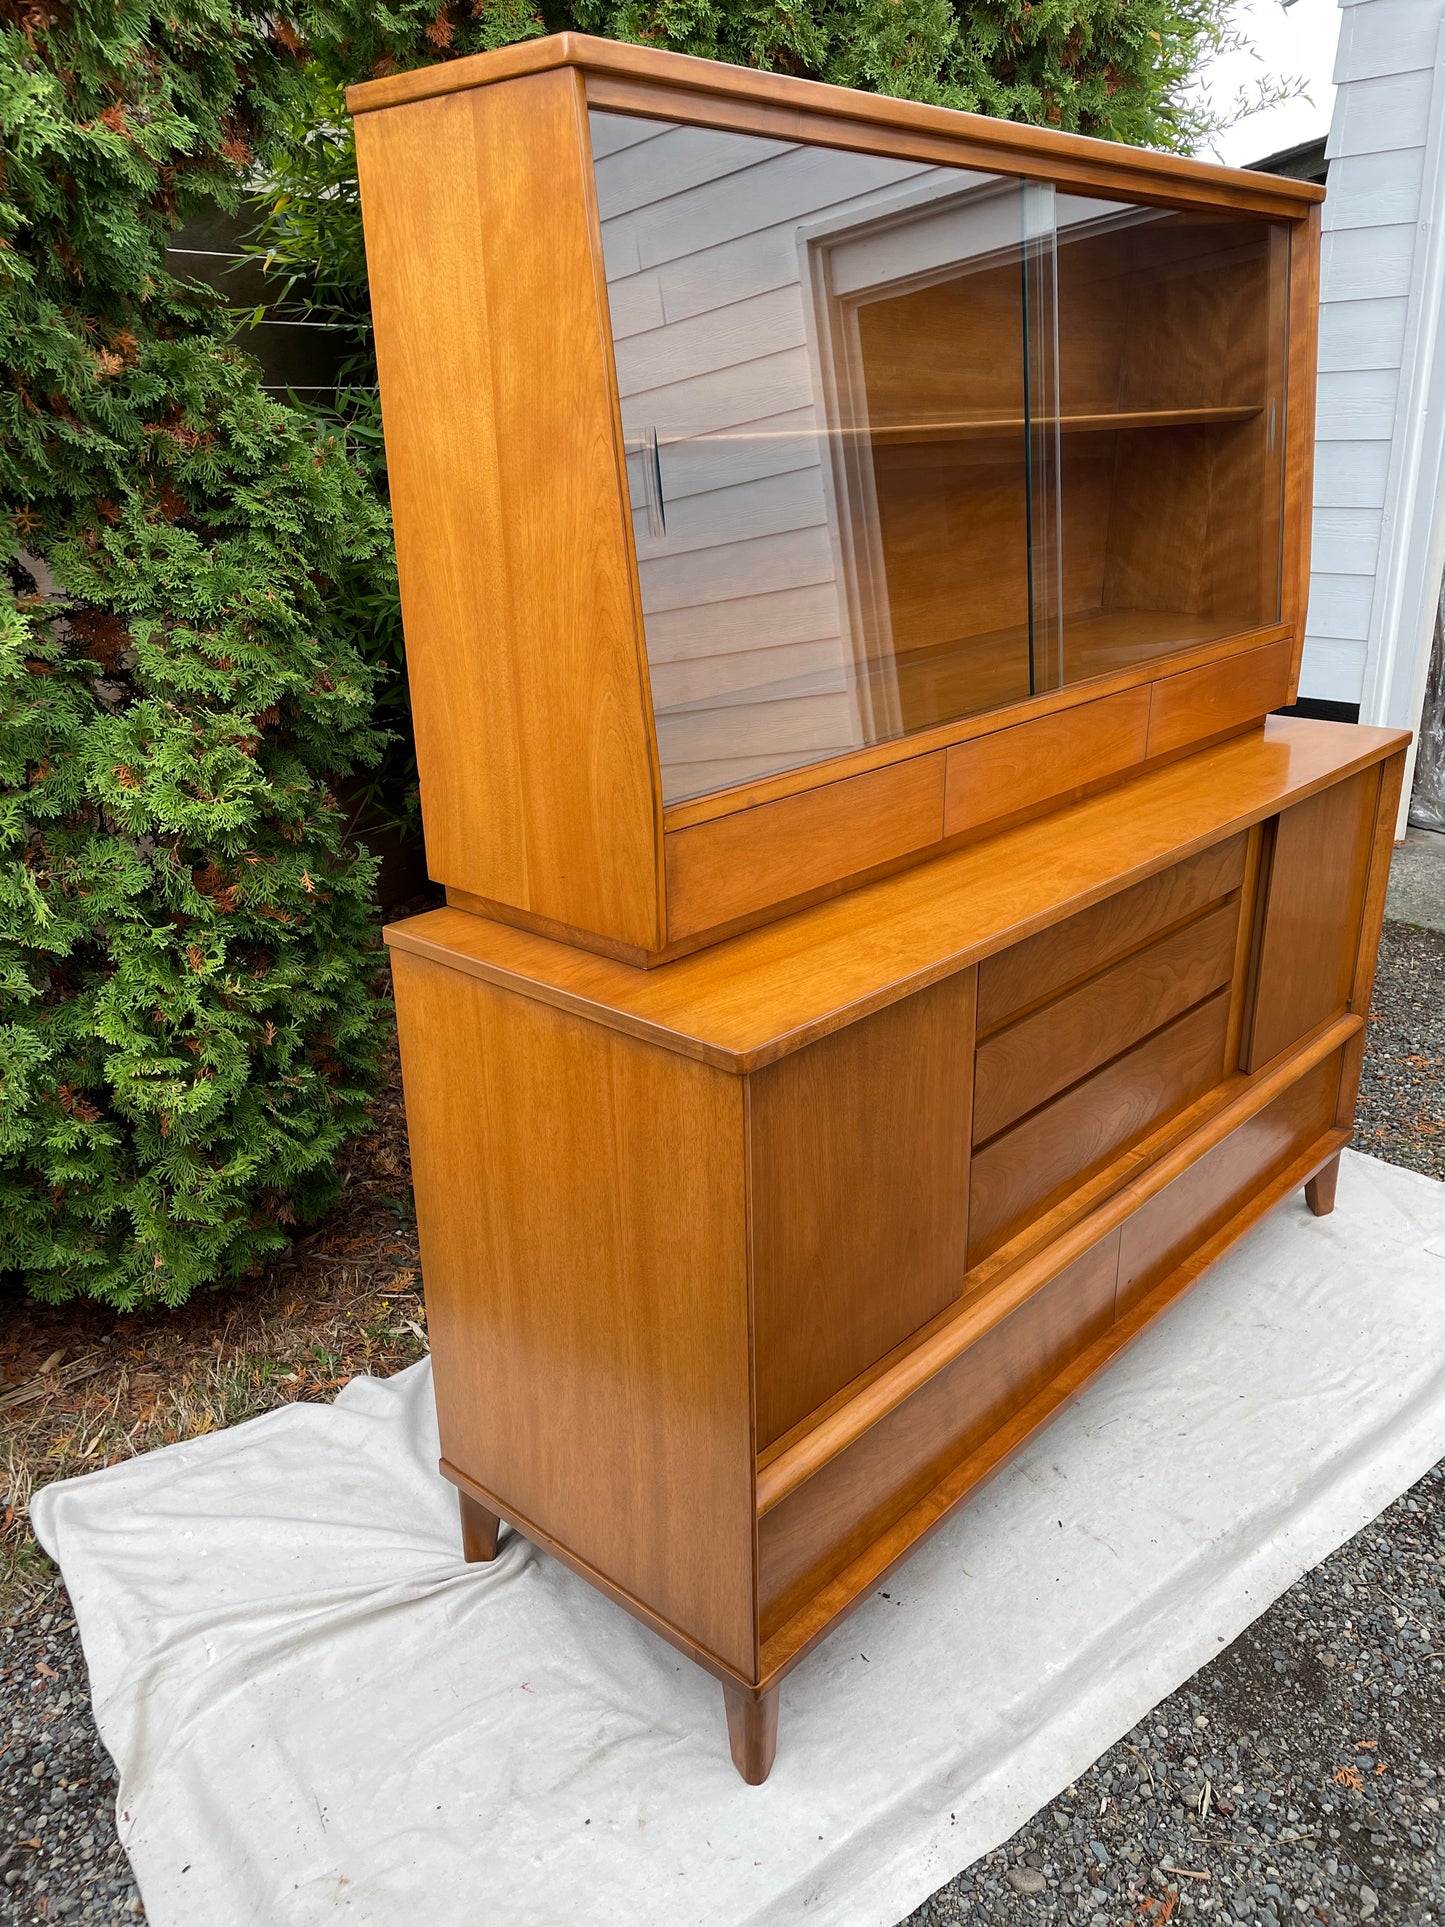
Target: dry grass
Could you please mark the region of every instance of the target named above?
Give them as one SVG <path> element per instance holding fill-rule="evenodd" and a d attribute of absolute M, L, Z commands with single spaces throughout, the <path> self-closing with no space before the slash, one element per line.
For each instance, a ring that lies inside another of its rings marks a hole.
<path fill-rule="evenodd" d="M 345 1164 L 343 1200 L 329 1217 L 254 1282 L 198 1295 L 180 1310 L 125 1316 L 88 1304 L 55 1308 L 33 1305 L 12 1286 L 0 1286 L 0 1617 L 21 1612 L 55 1584 L 55 1571 L 34 1540 L 27 1513 L 31 1494 L 40 1485 L 229 1425 L 291 1401 L 328 1399 L 355 1373 L 389 1374 L 415 1361 L 426 1350 L 425 1324 L 400 1082 L 393 1050 L 385 1083 L 372 1109 L 374 1130 L 353 1143 Z"/>

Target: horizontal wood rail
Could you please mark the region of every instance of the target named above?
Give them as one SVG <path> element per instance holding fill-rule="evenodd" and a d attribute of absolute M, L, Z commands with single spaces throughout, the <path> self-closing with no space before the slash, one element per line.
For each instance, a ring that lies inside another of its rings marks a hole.
<path fill-rule="evenodd" d="M 1363 1018 L 1348 1013 L 1327 1025 L 1303 1046 L 1265 1069 L 1207 1122 L 1042 1251 L 1023 1262 L 985 1297 L 965 1305 L 957 1315 L 772 1460 L 758 1468 L 755 1507 L 760 1518 L 868 1431 L 1066 1267 L 1133 1214 L 1139 1205 L 1189 1169 L 1198 1159 L 1304 1075 L 1362 1032 Z"/>

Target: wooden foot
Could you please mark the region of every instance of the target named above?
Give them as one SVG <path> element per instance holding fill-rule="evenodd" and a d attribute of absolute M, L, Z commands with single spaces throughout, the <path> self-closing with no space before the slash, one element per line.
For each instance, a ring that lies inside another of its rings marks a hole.
<path fill-rule="evenodd" d="M 468 1563 L 487 1563 L 494 1559 L 497 1553 L 500 1518 L 464 1492 L 458 1491 L 464 1560 Z"/>
<path fill-rule="evenodd" d="M 1309 1208 L 1314 1215 L 1322 1217 L 1331 1213 L 1334 1209 L 1340 1157 L 1338 1153 L 1305 1185 L 1305 1196 Z"/>
<path fill-rule="evenodd" d="M 760 1697 L 754 1697 L 745 1690 L 724 1682 L 723 1689 L 731 1754 L 738 1772 L 748 1785 L 761 1785 L 767 1778 L 773 1765 L 776 1749 L 779 1687 L 774 1687 Z"/>

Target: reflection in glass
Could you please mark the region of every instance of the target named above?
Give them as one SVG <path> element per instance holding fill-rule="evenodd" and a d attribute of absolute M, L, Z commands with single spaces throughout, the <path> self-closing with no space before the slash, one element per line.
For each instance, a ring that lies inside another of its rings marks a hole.
<path fill-rule="evenodd" d="M 965 171 L 596 111 L 590 119 L 645 629 L 666 800 L 697 795 L 998 706 L 1261 618 L 1277 597 L 1278 473 L 1271 512 L 1264 451 L 1279 444 L 1271 382 L 1282 381 L 1282 339 L 1271 304 L 1279 244 L 1261 223 L 1208 223 L 1056 197 L 1050 187 Z M 1189 302 L 1219 310 L 1228 341 L 1188 337 Z M 1249 544 L 1224 532 L 1226 496 L 1253 520 Z M 1192 477 L 1193 450 L 1206 452 L 1209 484 Z M 1240 258 L 1232 305 L 1219 294 Z"/>

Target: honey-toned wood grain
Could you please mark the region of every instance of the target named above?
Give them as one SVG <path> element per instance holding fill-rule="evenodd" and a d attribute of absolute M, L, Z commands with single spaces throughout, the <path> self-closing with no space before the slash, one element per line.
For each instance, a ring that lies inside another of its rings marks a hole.
<path fill-rule="evenodd" d="M 759 1589 L 762 1638 L 766 1641 L 811 1597 L 901 1516 L 951 1468 L 1009 1420 L 1111 1325 L 1114 1314 L 1119 1234 L 1116 1230 L 1039 1290 L 759 1521 Z"/>
<path fill-rule="evenodd" d="M 1113 896 L 990 959 L 978 967 L 978 1027 L 981 1037 L 1136 949 L 1240 887 L 1244 876 L 1246 837 L 1230 837 L 1190 859 Z"/>
<path fill-rule="evenodd" d="M 1223 1078 L 1229 999 L 1218 993 L 974 1152 L 971 1172 L 969 1254 L 971 1266 L 982 1259 L 1173 1112 L 1179 1111 Z"/>
<path fill-rule="evenodd" d="M 660 810 L 617 429 L 583 102 L 576 73 L 560 70 L 363 116 L 357 123 L 358 158 L 429 870 L 437 881 L 641 948 L 659 947 Z"/>
<path fill-rule="evenodd" d="M 1243 1069 L 1255 1070 L 1308 1031 L 1347 1008 L 1356 974 L 1365 888 L 1376 824 L 1380 774 L 1373 768 L 1281 813 L 1273 829 L 1258 945 L 1252 1014 L 1247 1025 Z"/>
<path fill-rule="evenodd" d="M 1344 1134 L 1334 1129 L 1318 1139 L 1295 1160 L 1248 1197 L 1237 1213 L 1080 1354 L 1025 1406 L 949 1472 L 937 1485 L 809 1600 L 762 1647 L 760 1673 L 765 1684 L 779 1681 L 826 1637 L 963 1504 L 983 1488 L 1035 1436 L 1194 1285 L 1273 1208 L 1302 1185 L 1339 1149 Z"/>
<path fill-rule="evenodd" d="M 1354 975 L 1350 990 L 1349 1009 L 1366 1017 L 1370 1009 L 1393 852 L 1395 828 L 1405 768 L 1404 751 L 1396 753 L 1380 765 L 1380 783 Z M 1352 1128 L 1366 1044 L 1363 1033 L 1344 1050 L 1336 1124 Z"/>
<path fill-rule="evenodd" d="M 1303 223 L 1292 226 L 1289 235 L 1290 269 L 1289 324 L 1282 556 L 1281 616 L 1293 626 L 1293 651 L 1286 701 L 1296 700 L 1309 596 L 1317 383 L 1321 210 L 1314 206 Z"/>
<path fill-rule="evenodd" d="M 1297 1081 L 1163 1190 L 1144 1203 L 1123 1225 L 1119 1272 L 1118 1314 L 1128 1313 L 1192 1251 L 1234 1216 L 1249 1196 L 1331 1127 L 1342 1065 L 1338 1051 Z"/>
<path fill-rule="evenodd" d="M 797 896 L 937 842 L 943 833 L 944 756 L 937 752 L 666 835 L 668 936 L 674 940 Z"/>
<path fill-rule="evenodd" d="M 1067 1266 L 1124 1223 L 1138 1208 L 1327 1058 L 1339 1055 L 1363 1032 L 1363 1020 L 1350 1014 L 1323 1028 L 1296 1051 L 1251 1080 L 1237 1072 L 1107 1165 L 1060 1207 L 1036 1221 L 1038 1236 L 1003 1247 L 969 1271 L 963 1296 L 758 1457 L 757 1505 L 760 1518 L 873 1427 Z M 1311 1172 L 1327 1160 L 1324 1149 Z"/>
<path fill-rule="evenodd" d="M 1152 686 L 1148 744 L 1150 757 L 1165 754 L 1266 716 L 1285 701 L 1291 672 L 1292 645 L 1282 642 L 1210 666 L 1161 680 Z"/>
<path fill-rule="evenodd" d="M 1129 611 L 1092 611 L 1065 617 L 1065 654 L 1079 666 L 1076 679 L 1056 689 L 999 708 L 965 716 L 919 731 L 916 735 L 844 751 L 829 759 L 825 771 L 830 782 L 1009 729 L 1034 719 L 1084 705 L 1150 680 L 1224 660 L 1289 637 L 1283 626 L 1276 624 L 1209 641 L 1193 641 L 1181 632 L 1179 646 L 1160 658 L 1144 645 L 1143 625 L 1149 616 Z M 819 781 L 819 767 L 811 764 L 758 777 L 665 806 L 664 821 L 667 829 L 681 829 L 810 788 Z M 917 664 L 911 659 L 902 667 L 912 674 Z"/>
<path fill-rule="evenodd" d="M 748 1082 L 748 1123 L 758 1443 L 766 1446 L 924 1323 L 958 1294 L 967 1263 L 968 1166 L 973 1034 L 973 974 L 965 971 L 757 1072 Z"/>
<path fill-rule="evenodd" d="M 1175 929 L 984 1041 L 977 1051 L 973 1126 L 975 1143 L 979 1145 L 1232 980 L 1239 905 L 1232 900 Z"/>
<path fill-rule="evenodd" d="M 1145 756 L 1149 716 L 1149 690 L 1141 687 L 957 746 L 948 750 L 944 829 L 951 836 L 1040 802 L 1071 788 L 1126 769 Z"/>
<path fill-rule="evenodd" d="M 1274 716 L 1263 727 L 1142 775 L 1112 790 L 731 939 L 725 944 L 646 971 L 449 908 L 389 928 L 388 942 L 726 1069 L 747 1072 L 1056 924 L 1205 850 L 1402 747 L 1404 733 Z"/>
<path fill-rule="evenodd" d="M 707 1067 L 403 952 L 392 958 L 413 1171 L 443 1454 L 507 1515 L 522 1515 L 694 1642 L 748 1677 L 753 1671 L 753 1499 L 742 1083 Z"/>
<path fill-rule="evenodd" d="M 713 113 L 733 116 L 729 124 L 761 125 L 792 141 L 869 138 L 876 152 L 890 131 L 934 139 L 925 157 L 1024 175 L 1049 174 L 1091 185 L 1108 183 L 1139 198 L 1162 195 L 1190 203 L 1239 207 L 1298 220 L 1323 194 L 1309 184 L 1053 131 L 578 34 L 565 33 L 352 86 L 347 93 L 348 108 L 359 116 L 405 102 L 484 86 L 569 64 L 586 72 L 592 103 L 659 116 L 710 121 Z"/>

